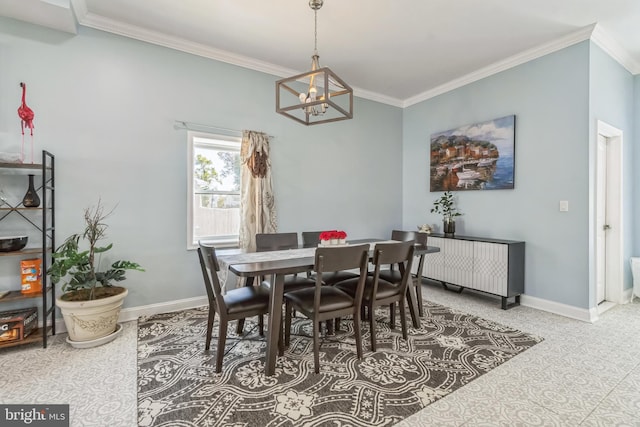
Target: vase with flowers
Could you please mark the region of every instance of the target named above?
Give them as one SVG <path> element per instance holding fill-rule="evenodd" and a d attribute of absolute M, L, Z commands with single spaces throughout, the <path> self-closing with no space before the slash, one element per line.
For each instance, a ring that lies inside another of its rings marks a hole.
<path fill-rule="evenodd" d="M 330 230 L 328 231 L 324 231 L 320 233 L 320 241 L 322 246 L 326 246 L 345 245 L 346 241 L 347 233 L 341 230 Z"/>
<path fill-rule="evenodd" d="M 455 217 L 462 215 L 455 206 L 455 203 L 453 195 L 450 191 L 445 191 L 443 195 L 433 203 L 433 208 L 431 209 L 431 213 L 443 214 L 443 225 L 444 237 L 454 237 L 455 231 Z"/>

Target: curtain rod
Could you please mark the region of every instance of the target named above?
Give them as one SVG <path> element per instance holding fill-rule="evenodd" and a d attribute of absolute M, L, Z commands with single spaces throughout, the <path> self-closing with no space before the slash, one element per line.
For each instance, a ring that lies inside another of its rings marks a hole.
<path fill-rule="evenodd" d="M 219 131 L 242 135 L 242 130 L 239 130 L 210 125 L 196 123 L 184 121 L 176 120 L 174 124 L 174 128 L 179 129 L 195 130 L 204 129 L 216 130 Z M 274 136 L 268 135 L 269 138 L 275 138 Z"/>

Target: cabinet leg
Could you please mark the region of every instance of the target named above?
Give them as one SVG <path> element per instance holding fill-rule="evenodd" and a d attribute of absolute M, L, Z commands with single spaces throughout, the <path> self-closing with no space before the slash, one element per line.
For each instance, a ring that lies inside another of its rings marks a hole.
<path fill-rule="evenodd" d="M 514 303 L 509 304 L 508 301 L 508 297 L 501 297 L 501 309 L 506 310 L 520 305 L 520 295 L 516 295 L 514 298 Z"/>
<path fill-rule="evenodd" d="M 462 293 L 462 292 L 464 289 L 464 287 L 460 286 L 457 287 L 457 289 L 453 289 L 449 288 L 446 282 L 441 282 L 442 285 L 445 290 L 458 293 Z M 456 286 L 458 285 L 453 285 Z"/>

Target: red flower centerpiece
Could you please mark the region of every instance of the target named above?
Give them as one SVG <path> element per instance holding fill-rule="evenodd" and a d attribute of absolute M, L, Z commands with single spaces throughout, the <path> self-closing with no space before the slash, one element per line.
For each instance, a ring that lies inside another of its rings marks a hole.
<path fill-rule="evenodd" d="M 328 231 L 324 231 L 320 233 L 320 237 L 321 245 L 324 246 L 337 245 L 341 245 L 346 244 L 346 239 L 347 235 L 346 232 L 339 230 L 330 230 Z"/>

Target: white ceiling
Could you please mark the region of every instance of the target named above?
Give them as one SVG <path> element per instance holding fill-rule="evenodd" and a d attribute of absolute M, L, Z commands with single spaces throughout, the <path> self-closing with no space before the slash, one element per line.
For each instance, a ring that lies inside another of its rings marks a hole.
<path fill-rule="evenodd" d="M 329 67 L 354 88 L 355 95 L 399 106 L 406 106 L 499 71 L 589 38 L 596 42 L 633 74 L 640 74 L 640 0 L 325 0 L 324 6 L 318 11 L 318 48 L 321 65 Z M 0 15 L 75 33 L 77 24 L 111 32 L 285 77 L 309 70 L 314 40 L 314 14 L 305 0 L 1 0 Z"/>

